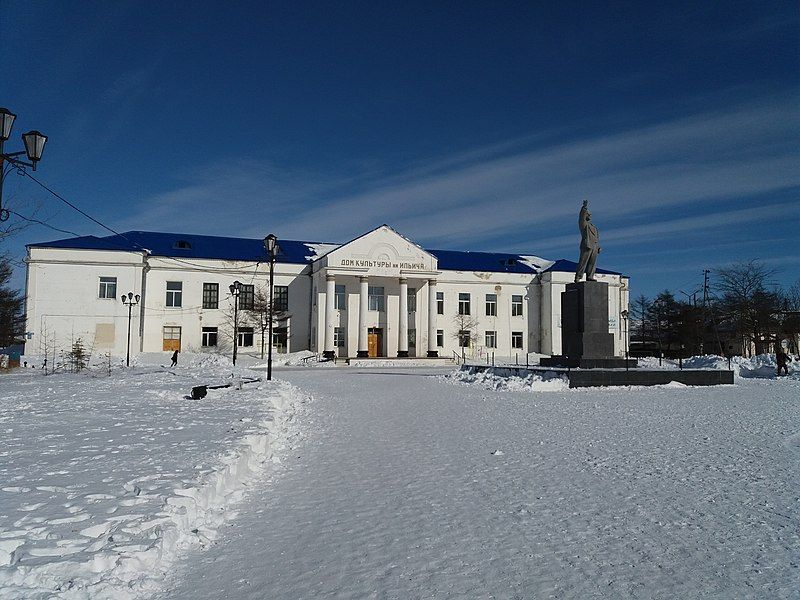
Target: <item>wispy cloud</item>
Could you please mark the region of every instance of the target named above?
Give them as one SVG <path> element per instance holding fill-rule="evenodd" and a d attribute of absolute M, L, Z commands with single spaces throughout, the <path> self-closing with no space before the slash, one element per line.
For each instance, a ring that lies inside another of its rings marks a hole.
<path fill-rule="evenodd" d="M 287 237 L 341 241 L 386 221 L 421 243 L 443 247 L 494 246 L 498 239 L 527 238 L 551 244 L 574 229 L 573 218 L 582 198 L 589 197 L 594 214 L 605 223 L 627 216 L 634 226 L 616 230 L 606 227 L 605 239 L 621 241 L 703 227 L 721 218 L 746 220 L 759 217 L 757 211 L 702 217 L 716 201 L 770 193 L 800 185 L 797 145 L 798 119 L 790 99 L 779 99 L 709 112 L 622 132 L 556 144 L 539 137 L 520 139 L 419 162 L 389 177 L 356 171 L 335 177 L 312 173 L 290 172 L 256 161 L 227 161 L 187 175 L 187 184 L 144 201 L 136 219 L 129 219 L 125 226 L 154 227 L 261 236 L 268 229 Z M 656 224 L 636 223 L 636 215 L 660 213 L 673 217 L 683 209 L 687 216 Z"/>
<path fill-rule="evenodd" d="M 688 233 L 712 230 L 724 230 L 744 224 L 753 225 L 766 222 L 770 223 L 775 221 L 775 215 L 786 215 L 800 218 L 796 200 L 786 202 L 765 204 L 743 209 L 716 211 L 704 214 L 663 220 L 656 222 L 608 229 L 601 232 L 601 245 L 607 242 L 619 245 L 620 242 L 651 242 L 666 238 L 674 239 Z M 574 243 L 577 234 L 537 239 L 537 246 L 543 250 L 559 249 Z"/>

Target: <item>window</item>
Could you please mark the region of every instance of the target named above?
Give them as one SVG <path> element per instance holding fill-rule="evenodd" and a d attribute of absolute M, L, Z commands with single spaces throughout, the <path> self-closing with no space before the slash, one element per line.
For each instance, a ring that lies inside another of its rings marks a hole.
<path fill-rule="evenodd" d="M 459 298 L 458 313 L 460 315 L 470 315 L 470 293 L 459 293 L 458 298 Z"/>
<path fill-rule="evenodd" d="M 117 293 L 117 277 L 100 277 L 99 290 L 99 298 L 106 299 L 116 299 Z"/>
<path fill-rule="evenodd" d="M 254 340 L 254 329 L 251 327 L 238 327 L 238 347 L 249 347 L 253 346 Z"/>
<path fill-rule="evenodd" d="M 416 348 L 416 329 L 409 329 L 408 332 L 408 344 L 409 348 Z"/>
<path fill-rule="evenodd" d="M 407 308 L 409 313 L 416 312 L 417 308 L 416 295 L 416 288 L 407 288 Z"/>
<path fill-rule="evenodd" d="M 485 331 L 485 346 L 488 348 L 497 348 L 497 342 L 496 331 Z"/>
<path fill-rule="evenodd" d="M 241 287 L 239 297 L 239 309 L 244 310 L 253 310 L 255 297 L 254 290 L 254 285 L 250 284 L 243 284 Z"/>
<path fill-rule="evenodd" d="M 341 348 L 345 347 L 346 333 L 346 327 L 334 327 L 334 347 Z"/>
<path fill-rule="evenodd" d="M 202 339 L 201 343 L 202 347 L 217 347 L 218 331 L 218 327 L 202 327 Z"/>
<path fill-rule="evenodd" d="M 512 348 L 517 349 L 523 349 L 523 336 L 522 332 L 512 332 L 511 337 L 511 344 Z"/>
<path fill-rule="evenodd" d="M 471 336 L 469 330 L 460 330 L 458 333 L 459 346 L 464 348 L 470 347 L 470 340 Z"/>
<path fill-rule="evenodd" d="M 497 294 L 486 294 L 486 316 L 497 316 Z"/>
<path fill-rule="evenodd" d="M 273 288 L 273 296 L 274 310 L 277 312 L 284 312 L 288 311 L 288 290 L 289 292 L 288 286 L 280 285 L 275 285 Z"/>
<path fill-rule="evenodd" d="M 340 310 L 347 310 L 346 301 L 346 286 L 343 284 L 336 284 L 335 287 L 334 308 Z"/>
<path fill-rule="evenodd" d="M 204 309 L 218 309 L 219 295 L 219 283 L 203 283 L 203 303 L 202 305 Z"/>
<path fill-rule="evenodd" d="M 442 315 L 444 314 L 444 292 L 436 292 L 437 306 L 437 314 Z"/>
<path fill-rule="evenodd" d="M 523 295 L 512 295 L 511 316 L 523 316 Z"/>
<path fill-rule="evenodd" d="M 385 309 L 384 287 L 370 286 L 368 288 L 368 302 L 369 304 L 368 309 L 372 311 L 378 311 L 383 312 Z"/>
<path fill-rule="evenodd" d="M 166 281 L 166 307 L 182 307 L 182 282 Z"/>
<path fill-rule="evenodd" d="M 436 341 L 437 347 L 444 347 L 444 330 L 437 330 L 436 335 Z"/>

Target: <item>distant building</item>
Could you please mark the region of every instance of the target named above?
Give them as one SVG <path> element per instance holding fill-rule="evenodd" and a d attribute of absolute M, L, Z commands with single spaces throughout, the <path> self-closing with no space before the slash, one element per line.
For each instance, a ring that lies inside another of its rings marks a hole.
<path fill-rule="evenodd" d="M 339 356 L 449 356 L 465 347 L 468 355 L 524 356 L 525 352 L 561 353 L 560 294 L 574 276 L 575 263 L 566 260 L 550 261 L 526 255 L 423 249 L 385 224 L 342 245 L 279 239 L 280 250 L 275 267 L 275 308 L 280 313 L 274 325 L 273 343 L 278 352 L 307 350 Z M 119 298 L 130 291 L 142 297 L 132 316 L 131 352 L 184 351 L 225 351 L 232 343 L 232 299 L 228 286 L 237 279 L 246 286 L 240 295 L 239 350 L 256 353 L 261 347 L 261 327 L 246 312 L 268 283 L 268 260 L 262 240 L 134 231 L 107 237 L 88 236 L 28 245 L 26 355 L 40 355 L 45 345 L 67 348 L 79 337 L 95 352 L 125 354 L 129 312 Z M 624 354 L 620 312 L 628 308 L 629 279 L 616 272 L 598 270 L 597 278 L 609 284 L 609 331 L 615 334 L 617 356 Z"/>

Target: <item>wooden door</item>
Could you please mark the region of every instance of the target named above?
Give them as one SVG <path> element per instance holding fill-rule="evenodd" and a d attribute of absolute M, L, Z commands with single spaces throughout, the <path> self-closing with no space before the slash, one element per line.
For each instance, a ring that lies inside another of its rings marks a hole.
<path fill-rule="evenodd" d="M 368 333 L 368 357 L 377 357 L 382 356 L 382 328 L 369 328 Z"/>
<path fill-rule="evenodd" d="M 169 352 L 180 351 L 181 347 L 181 327 L 165 326 L 163 328 L 163 350 Z"/>

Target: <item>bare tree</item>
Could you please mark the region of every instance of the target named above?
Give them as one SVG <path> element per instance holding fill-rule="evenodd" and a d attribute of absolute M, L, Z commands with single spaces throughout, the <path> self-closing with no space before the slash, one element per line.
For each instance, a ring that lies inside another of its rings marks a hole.
<path fill-rule="evenodd" d="M 269 289 L 264 287 L 255 288 L 253 299 L 252 307 L 248 308 L 243 311 L 243 321 L 251 325 L 255 328 L 259 328 L 261 332 L 261 358 L 265 359 L 265 351 L 266 343 L 272 343 L 272 340 L 267 340 L 268 337 L 267 332 L 269 326 L 270 308 Z M 272 314 L 273 324 L 274 329 L 275 323 L 285 317 L 285 311 L 281 310 L 283 308 L 276 306 Z"/>
<path fill-rule="evenodd" d="M 782 310 L 782 300 L 780 292 L 770 280 L 776 274 L 776 270 L 768 268 L 757 260 L 735 264 L 715 271 L 716 279 L 715 288 L 720 294 L 717 304 L 722 320 L 743 340 L 751 342 L 757 354 L 767 351 L 770 344 L 775 342 L 780 323 L 780 314 Z"/>
<path fill-rule="evenodd" d="M 631 337 L 636 340 L 642 342 L 647 341 L 648 335 L 652 336 L 655 333 L 649 325 L 651 319 L 652 303 L 647 297 L 642 294 L 640 294 L 631 305 L 630 312 L 630 327 Z"/>
<path fill-rule="evenodd" d="M 465 358 L 465 348 L 469 347 L 472 348 L 479 342 L 478 333 L 478 318 L 458 311 L 453 317 L 453 322 L 455 329 L 452 336 L 457 342 L 461 350 L 462 362 Z"/>

